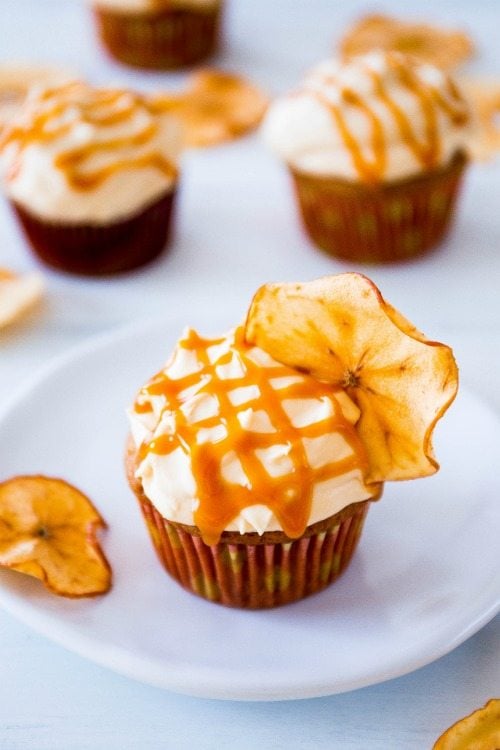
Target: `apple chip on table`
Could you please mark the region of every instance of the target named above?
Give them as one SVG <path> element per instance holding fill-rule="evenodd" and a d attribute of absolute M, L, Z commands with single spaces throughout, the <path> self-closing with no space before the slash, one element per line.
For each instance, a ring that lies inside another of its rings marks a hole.
<path fill-rule="evenodd" d="M 201 69 L 190 76 L 186 90 L 178 94 L 159 93 L 152 97 L 152 101 L 159 109 L 173 113 L 181 120 L 184 128 L 185 145 L 189 147 L 204 147 L 216 145 L 243 135 L 257 127 L 265 112 L 268 102 L 267 98 L 260 89 L 247 80 L 239 76 L 212 69 Z"/>
<path fill-rule="evenodd" d="M 480 159 L 486 159 L 497 153 L 500 149 L 500 78 L 488 77 L 460 77 L 458 81 L 460 88 L 465 94 L 473 109 L 476 121 L 476 138 L 473 147 L 474 155 Z"/>
<path fill-rule="evenodd" d="M 97 541 L 97 533 L 106 527 L 105 522 L 88 498 L 77 489 L 63 480 L 34 475 L 15 477 L 0 484 L 0 565 L 40 579 L 50 591 L 59 595 L 73 598 L 99 595 L 107 592 L 111 585 L 111 569 Z"/>
<path fill-rule="evenodd" d="M 5 268 L 0 267 L 0 328 L 6 326 L 20 318 L 33 306 L 40 300 L 43 290 L 43 281 L 39 274 L 33 273 L 23 275 L 19 275 Z"/>
<path fill-rule="evenodd" d="M 452 725 L 437 741 L 433 746 L 433 750 L 499 750 L 500 746 L 500 699 L 490 699 L 485 706 Z"/>

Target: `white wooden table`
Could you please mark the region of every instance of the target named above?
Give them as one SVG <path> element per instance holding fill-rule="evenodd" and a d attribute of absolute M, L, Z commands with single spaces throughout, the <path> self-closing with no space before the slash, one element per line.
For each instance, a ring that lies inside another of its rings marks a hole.
<path fill-rule="evenodd" d="M 430 748 L 434 739 L 455 720 L 500 693 L 500 620 L 499 616 L 452 653 L 408 676 L 343 695 L 284 703 L 238 703 L 203 700 L 175 695 L 127 680 L 61 649 L 0 611 L 0 750 L 48 750 L 192 748 L 338 748 L 344 750 L 403 748 L 411 750 Z M 257 285 L 272 279 L 306 279 L 347 268 L 313 251 L 298 230 L 284 174 L 254 137 L 226 147 L 187 156 L 175 244 L 170 253 L 150 268 L 115 279 L 84 280 L 44 271 L 48 289 L 47 302 L 25 321 L 0 334 L 0 406 L 8 400 L 12 391 L 50 358 L 94 334 L 171 308 L 184 311 L 187 323 L 192 300 L 240 314 Z M 500 166 L 492 164 L 473 167 L 469 174 L 455 231 L 440 252 L 410 266 L 369 270 L 385 295 L 422 329 L 454 344 L 464 380 L 500 410 L 500 298 L 500 220 L 499 216 Z M 243 70 L 274 93 L 292 86 L 303 69 L 326 55 L 345 22 L 362 11 L 363 2 L 333 3 L 329 0 L 229 0 L 228 44 L 219 64 L 234 70 Z M 0 0 L 0 50 L 3 58 L 59 62 L 100 83 L 115 82 L 152 88 L 180 81 L 182 76 L 151 76 L 125 71 L 107 61 L 96 45 L 86 7 L 75 0 Z M 418 7 L 424 16 L 468 25 L 478 40 L 482 56 L 469 68 L 477 72 L 500 72 L 497 32 L 500 10 L 495 0 L 478 4 L 460 0 L 421 0 Z M 0 264 L 24 270 L 37 267 L 3 204 L 0 208 Z M 284 191 L 280 211 L 269 209 L 268 191 Z M 402 3 L 386 2 L 384 8 L 402 8 Z"/>

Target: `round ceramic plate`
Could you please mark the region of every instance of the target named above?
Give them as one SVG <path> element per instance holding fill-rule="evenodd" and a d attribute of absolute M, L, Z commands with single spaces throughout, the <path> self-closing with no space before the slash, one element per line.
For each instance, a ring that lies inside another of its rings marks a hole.
<path fill-rule="evenodd" d="M 206 602 L 184 591 L 164 573 L 156 559 L 135 502 L 123 476 L 123 449 L 127 432 L 125 409 L 139 386 L 163 364 L 185 321 L 169 318 L 103 337 L 57 361 L 11 402 L 0 419 L 0 451 L 3 477 L 34 472 L 66 478 L 90 496 L 110 524 L 102 543 L 114 569 L 114 589 L 101 599 L 68 600 L 51 595 L 35 580 L 4 569 L 0 575 L 0 605 L 32 627 L 75 652 L 133 678 L 171 690 L 204 697 L 257 700 L 304 698 L 351 690 L 407 673 L 450 651 L 483 626 L 500 609 L 500 548 L 498 541 L 500 479 L 498 473 L 500 422 L 492 410 L 464 388 L 436 432 L 436 451 L 443 469 L 433 478 L 388 486 L 382 500 L 371 508 L 361 542 L 350 568 L 332 588 L 298 603 L 269 611 L 237 611 Z M 191 320 L 205 334 L 221 333 L 229 321 L 211 319 L 207 311 Z"/>

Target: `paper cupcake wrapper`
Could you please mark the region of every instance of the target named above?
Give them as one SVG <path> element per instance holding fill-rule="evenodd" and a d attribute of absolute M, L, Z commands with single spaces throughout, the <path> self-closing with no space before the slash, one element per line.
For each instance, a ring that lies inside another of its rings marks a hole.
<path fill-rule="evenodd" d="M 221 10 L 220 5 L 211 10 L 182 10 L 176 9 L 147 14 L 121 14 L 99 8 L 94 9 L 99 35 L 105 47 L 115 59 L 130 66 L 154 69 L 172 69 L 197 63 L 212 55 L 218 45 Z"/>
<path fill-rule="evenodd" d="M 166 571 L 187 590 L 210 601 L 233 607 L 256 609 L 269 608 L 299 600 L 325 588 L 338 578 L 353 557 L 370 503 L 359 503 L 352 515 L 336 521 L 332 516 L 332 525 L 317 533 L 284 543 L 230 543 L 222 541 L 212 546 L 206 545 L 199 536 L 189 532 L 186 528 L 167 521 L 146 498 L 139 498 L 142 511 L 156 551 Z"/>
<path fill-rule="evenodd" d="M 11 204 L 33 249 L 42 261 L 48 265 L 68 272 L 84 275 L 103 275 L 132 269 L 147 263 L 159 255 L 166 245 L 170 231 L 172 210 L 175 198 L 175 191 L 170 191 L 138 214 L 124 220 L 105 225 L 51 223 L 33 215 L 17 203 Z"/>
<path fill-rule="evenodd" d="M 304 226 L 315 245 L 331 255 L 355 262 L 378 263 L 407 260 L 421 255 L 435 247 L 443 238 L 451 221 L 466 161 L 464 157 L 458 155 L 447 168 L 408 180 L 372 187 L 302 173 L 291 169 L 292 176 Z"/>

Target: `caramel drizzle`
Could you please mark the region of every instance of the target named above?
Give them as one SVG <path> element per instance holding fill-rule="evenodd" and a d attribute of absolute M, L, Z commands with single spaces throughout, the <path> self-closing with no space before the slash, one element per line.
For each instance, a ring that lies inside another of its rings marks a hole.
<path fill-rule="evenodd" d="M 196 352 L 202 370 L 174 381 L 163 371 L 141 390 L 134 408 L 139 414 L 151 411 L 150 398 L 161 395 L 166 401 L 165 409 L 175 413 L 176 434 L 164 434 L 143 445 L 140 452 L 141 459 L 149 453 L 167 455 L 179 447 L 189 454 L 197 488 L 198 507 L 193 517 L 206 544 L 215 544 L 224 530 L 246 507 L 256 504 L 264 504 L 273 512 L 287 535 L 293 539 L 301 536 L 307 525 L 310 514 L 314 485 L 356 469 L 365 470 L 367 466 L 365 451 L 353 425 L 347 421 L 332 395 L 337 388 L 305 376 L 299 381 L 276 391 L 270 383 L 271 379 L 300 375 L 297 371 L 284 365 L 268 368 L 256 364 L 246 355 L 250 348 L 244 341 L 243 329 L 238 329 L 234 349 L 223 355 L 214 363 L 210 363 L 206 348 L 223 342 L 203 339 L 193 332 L 179 346 Z M 339 432 L 351 448 L 351 455 L 313 469 L 308 462 L 303 439 L 323 436 Z M 294 427 L 283 406 L 284 399 L 321 399 L 327 397 L 333 405 L 334 413 L 326 419 L 301 428 Z M 208 394 L 218 399 L 219 415 L 190 424 L 180 409 L 185 399 L 184 391 L 198 384 L 196 394 Z M 289 446 L 288 457 L 293 467 L 290 473 L 279 477 L 271 477 L 256 453 L 277 444 Z M 256 411 L 264 411 L 270 420 L 275 432 L 251 432 L 242 428 L 237 415 L 250 407 Z M 222 475 L 223 458 L 234 451 L 250 485 L 244 486 L 227 482 Z M 217 377 L 216 367 L 230 364 L 235 348 L 245 373 L 242 377 L 221 380 Z M 257 386 L 260 395 L 234 407 L 229 396 L 232 390 L 247 386 Z M 196 437 L 201 428 L 212 428 L 223 424 L 227 435 L 217 442 L 198 443 Z"/>
<path fill-rule="evenodd" d="M 16 125 L 8 129 L 0 140 L 0 150 L 9 144 L 15 144 L 19 154 L 34 143 L 45 144 L 52 143 L 70 133 L 75 124 L 75 119 L 57 124 L 57 120 L 61 118 L 68 109 L 74 107 L 78 112 L 78 122 L 103 128 L 116 126 L 129 120 L 139 108 L 145 110 L 155 119 L 157 114 L 154 108 L 146 99 L 135 93 L 111 89 L 93 90 L 75 82 L 58 88 L 45 90 L 40 97 L 41 111 L 32 115 L 29 123 Z M 147 146 L 157 134 L 158 128 L 156 122 L 149 122 L 139 131 L 126 136 L 112 137 L 64 151 L 54 158 L 54 165 L 63 172 L 69 184 L 76 189 L 83 191 L 96 188 L 112 175 L 126 169 L 154 168 L 172 180 L 176 175 L 176 167 L 156 149 L 134 157 L 129 155 L 114 159 L 99 169 L 90 170 L 85 168 L 86 161 L 100 153 L 104 154 Z"/>
<path fill-rule="evenodd" d="M 17 275 L 7 269 L 0 267 L 0 282 L 12 281 L 17 278 Z"/>
<path fill-rule="evenodd" d="M 440 110 L 457 126 L 467 124 L 468 115 L 464 104 L 457 89 L 451 80 L 447 79 L 445 97 L 439 89 L 426 82 L 420 80 L 415 70 L 395 55 L 388 55 L 387 59 L 401 86 L 418 100 L 424 123 L 424 133 L 421 142 L 418 138 L 410 120 L 403 110 L 390 96 L 385 87 L 381 74 L 367 66 L 365 68 L 373 83 L 375 95 L 385 106 L 393 117 L 402 139 L 423 169 L 432 169 L 438 165 L 440 154 L 440 143 L 438 125 L 438 111 Z M 380 117 L 361 96 L 348 87 L 341 87 L 341 97 L 344 102 L 360 110 L 367 118 L 370 128 L 370 149 L 371 157 L 366 155 L 361 145 L 351 131 L 340 106 L 331 102 L 318 91 L 313 92 L 320 102 L 330 110 L 345 146 L 350 153 L 353 163 L 361 178 L 368 182 L 377 182 L 383 177 L 387 163 L 387 145 L 384 133 L 384 127 Z M 339 81 L 329 76 L 324 83 L 337 86 Z"/>

